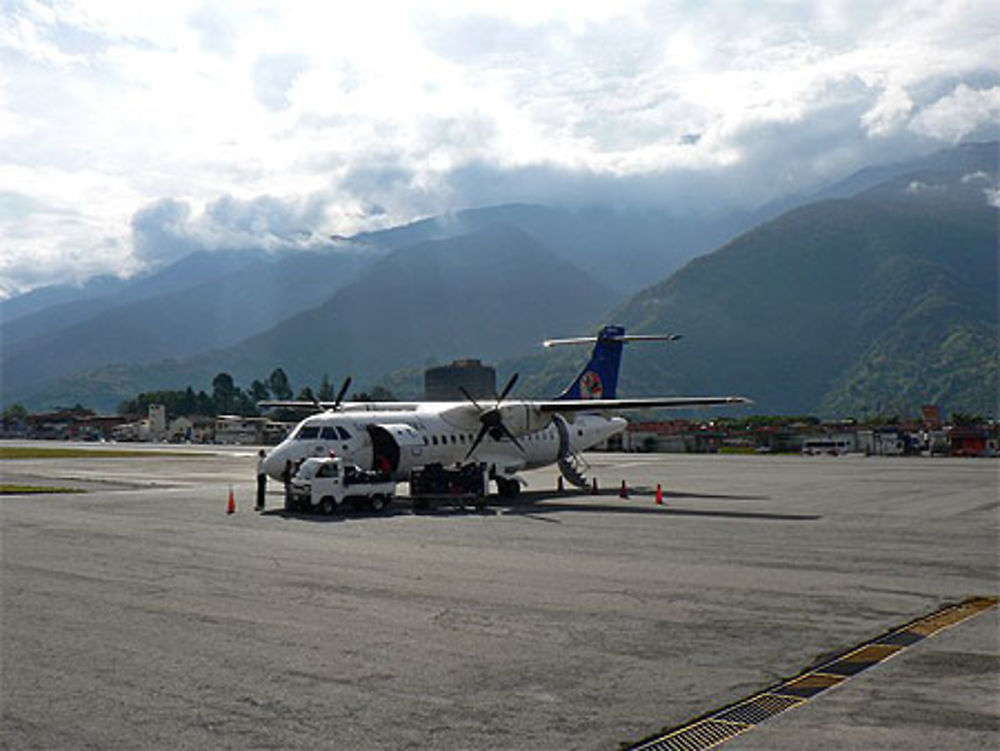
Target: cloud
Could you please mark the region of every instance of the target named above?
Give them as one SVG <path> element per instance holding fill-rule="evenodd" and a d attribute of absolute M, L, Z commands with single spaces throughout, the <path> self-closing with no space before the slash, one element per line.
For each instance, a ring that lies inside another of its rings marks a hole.
<path fill-rule="evenodd" d="M 187 19 L 189 24 L 197 33 L 200 46 L 207 51 L 228 55 L 232 53 L 237 37 L 237 33 L 231 21 L 232 16 L 211 3 L 206 2 L 188 15 Z"/>
<path fill-rule="evenodd" d="M 199 248 L 199 244 L 190 235 L 188 224 L 192 213 L 189 204 L 172 199 L 162 199 L 136 212 L 131 221 L 133 239 L 134 255 L 140 262 L 155 265 L 176 259 Z"/>
<path fill-rule="evenodd" d="M 330 245 L 329 239 L 322 234 L 326 199 L 319 195 L 311 196 L 305 200 L 285 200 L 265 195 L 246 200 L 227 195 L 210 202 L 199 213 L 187 202 L 174 199 L 162 199 L 140 209 L 131 219 L 132 241 L 135 258 L 141 265 L 158 266 L 196 251 L 241 250 L 277 253 L 289 250 L 300 250 Z"/>
<path fill-rule="evenodd" d="M 922 110 L 912 121 L 911 127 L 915 132 L 927 135 L 938 140 L 956 143 L 985 126 L 996 132 L 1000 118 L 1000 85 L 985 89 L 974 89 L 962 82 L 953 91 Z"/>
<path fill-rule="evenodd" d="M 921 181 L 911 181 L 905 189 L 905 193 L 912 195 L 916 195 L 928 193 L 943 193 L 948 190 L 948 186 L 941 184 L 928 184 Z"/>
<path fill-rule="evenodd" d="M 289 94 L 298 76 L 308 68 L 306 56 L 294 54 L 263 55 L 254 62 L 252 71 L 255 95 L 260 103 L 273 112 L 279 112 L 292 106 Z"/>
<path fill-rule="evenodd" d="M 902 86 L 892 85 L 882 91 L 873 107 L 861 116 L 861 120 L 865 127 L 868 134 L 874 136 L 886 136 L 905 124 L 914 108 L 914 102 Z"/>
<path fill-rule="evenodd" d="M 30 257 L 52 274 L 78 274 L 100 262 L 106 271 L 133 271 L 140 263 L 160 263 L 186 249 L 253 247 L 273 250 L 493 201 L 641 204 L 676 211 L 710 211 L 730 206 L 748 207 L 787 192 L 801 192 L 871 163 L 908 158 L 960 140 L 995 135 L 1000 79 L 996 9 L 988 0 L 917 4 L 904 0 L 873 4 L 842 0 L 805 4 L 723 0 L 607 3 L 594 0 L 450 0 L 332 4 L 184 0 L 163 4 L 123 4 L 114 0 L 65 0 L 57 6 L 26 0 L 6 6 L 0 26 L 0 185 L 14 186 L 25 201 L 11 204 L 0 228 L 18 233 L 5 247 L 0 286 L 10 289 L 36 282 L 21 274 Z"/>

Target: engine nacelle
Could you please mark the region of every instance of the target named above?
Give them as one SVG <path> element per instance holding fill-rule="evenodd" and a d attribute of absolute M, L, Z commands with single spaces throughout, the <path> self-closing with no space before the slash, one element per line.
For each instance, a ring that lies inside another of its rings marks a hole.
<path fill-rule="evenodd" d="M 552 415 L 545 413 L 527 404 L 510 404 L 501 405 L 499 409 L 503 422 L 511 432 L 517 435 L 536 432 L 545 429 L 552 421 Z"/>

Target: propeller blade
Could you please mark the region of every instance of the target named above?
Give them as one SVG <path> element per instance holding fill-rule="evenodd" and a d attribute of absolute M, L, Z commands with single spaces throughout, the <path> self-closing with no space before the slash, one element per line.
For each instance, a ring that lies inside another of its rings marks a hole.
<path fill-rule="evenodd" d="M 508 382 L 498 398 L 496 403 L 498 403 L 504 400 L 515 384 L 518 379 L 519 375 L 518 373 L 514 373 Z"/>
<path fill-rule="evenodd" d="M 459 385 L 458 388 L 465 397 L 482 413 L 483 409 L 478 403 L 467 391 L 463 386 Z"/>
<path fill-rule="evenodd" d="M 525 450 L 514 434 L 509 430 L 505 424 L 501 422 L 498 426 L 503 433 L 517 446 L 522 453 L 525 453 Z"/>
<path fill-rule="evenodd" d="M 352 380 L 349 375 L 345 380 L 341 388 L 336 397 L 334 405 L 332 409 L 335 410 L 340 406 Z"/>
<path fill-rule="evenodd" d="M 487 424 L 483 424 L 472 445 L 466 455 L 465 459 L 467 460 L 474 452 L 490 428 Z"/>

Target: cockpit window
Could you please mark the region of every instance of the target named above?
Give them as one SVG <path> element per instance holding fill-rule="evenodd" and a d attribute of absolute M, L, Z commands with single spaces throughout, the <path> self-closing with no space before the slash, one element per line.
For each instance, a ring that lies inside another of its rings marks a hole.
<path fill-rule="evenodd" d="M 340 426 L 336 426 L 337 433 L 338 433 L 341 440 L 350 440 L 351 436 L 349 432 L 344 428 Z"/>
<path fill-rule="evenodd" d="M 319 435 L 319 427 L 315 426 L 303 426 L 298 432 L 295 437 L 296 440 L 311 440 L 316 439 Z"/>
<path fill-rule="evenodd" d="M 338 437 L 337 432 L 334 427 L 323 427 L 320 433 L 320 437 L 324 440 L 337 440 Z"/>

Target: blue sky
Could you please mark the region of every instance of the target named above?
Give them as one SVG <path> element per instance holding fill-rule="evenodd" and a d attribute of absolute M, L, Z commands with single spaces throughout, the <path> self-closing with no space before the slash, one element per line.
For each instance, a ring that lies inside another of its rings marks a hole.
<path fill-rule="evenodd" d="M 327 236 L 374 229 L 453 209 L 510 201 L 643 205 L 672 212 L 709 212 L 762 203 L 785 193 L 805 191 L 869 163 L 905 158 L 973 138 L 995 138 L 1000 114 L 1000 19 L 994 2 L 583 2 L 256 2 L 41 2 L 0 0 L 0 295 L 99 273 L 134 273 L 196 247 L 288 249 L 325 244 Z"/>

